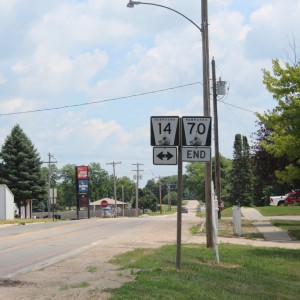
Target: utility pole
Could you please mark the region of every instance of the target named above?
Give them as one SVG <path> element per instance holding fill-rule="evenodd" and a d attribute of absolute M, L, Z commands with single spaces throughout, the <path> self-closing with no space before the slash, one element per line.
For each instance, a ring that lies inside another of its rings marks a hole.
<path fill-rule="evenodd" d="M 122 163 L 120 162 L 114 162 L 114 161 L 111 163 L 107 163 L 107 165 L 111 165 L 113 166 L 113 170 L 114 186 L 114 190 L 115 206 L 115 218 L 117 218 L 117 203 L 116 188 L 116 182 L 115 169 L 115 165 L 120 164 Z"/>
<path fill-rule="evenodd" d="M 207 0 L 201 0 L 202 30 L 202 45 L 203 67 L 203 102 L 204 116 L 210 116 L 210 92 L 209 69 L 209 51 L 208 28 L 208 11 Z M 212 193 L 211 189 L 212 171 L 212 166 L 211 161 L 205 163 L 205 191 L 206 213 L 206 228 L 207 248 L 213 248 L 213 236 L 212 213 Z"/>
<path fill-rule="evenodd" d="M 122 195 L 123 209 L 123 218 L 125 214 L 124 210 L 125 212 L 125 208 L 124 195 L 124 187 L 122 184 Z"/>
<path fill-rule="evenodd" d="M 212 72 L 213 92 L 213 96 L 214 118 L 214 126 L 215 148 L 215 186 L 218 203 L 219 210 L 218 211 L 218 217 L 220 220 L 221 216 L 221 202 L 222 204 L 221 195 L 221 186 L 220 163 L 219 144 L 218 123 L 217 99 L 217 93 L 216 78 L 215 65 L 215 61 L 213 57 L 212 62 Z"/>
<path fill-rule="evenodd" d="M 168 210 L 171 210 L 171 206 L 170 191 L 171 187 L 170 186 L 170 181 L 167 182 L 168 197 Z"/>
<path fill-rule="evenodd" d="M 171 199 L 171 186 L 174 186 L 174 184 L 171 184 L 169 180 L 167 183 L 168 197 L 168 208 L 170 211 L 172 206 Z"/>
<path fill-rule="evenodd" d="M 160 213 L 162 216 L 162 189 L 161 178 L 159 175 L 158 179 L 159 178 L 158 182 L 159 188 L 159 194 L 160 208 Z"/>
<path fill-rule="evenodd" d="M 135 214 L 137 218 L 138 216 L 138 208 L 139 192 L 138 194 L 139 184 L 140 175 L 139 173 L 144 170 L 140 170 L 139 167 L 140 166 L 144 164 L 136 163 L 138 164 L 133 164 L 131 165 L 136 165 L 136 170 L 133 170 L 131 171 L 136 172 L 136 201 Z"/>
<path fill-rule="evenodd" d="M 50 218 L 51 204 L 51 196 L 50 192 L 51 188 L 51 164 L 53 163 L 57 163 L 57 161 L 51 161 L 52 157 L 53 158 L 55 157 L 50 153 L 48 153 L 48 161 L 42 163 L 47 163 L 48 165 L 48 218 Z M 54 208 L 54 202 L 53 204 L 53 210 Z M 54 210 L 53 213 L 54 215 Z"/>

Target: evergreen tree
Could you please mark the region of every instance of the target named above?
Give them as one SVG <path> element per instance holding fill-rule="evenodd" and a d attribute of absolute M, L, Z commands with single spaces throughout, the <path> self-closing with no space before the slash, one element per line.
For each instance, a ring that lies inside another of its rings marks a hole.
<path fill-rule="evenodd" d="M 19 125 L 13 127 L 10 135 L 6 139 L 1 149 L 0 156 L 1 161 L 0 172 L 0 182 L 7 185 L 14 195 L 14 200 L 18 207 L 25 206 L 29 200 L 42 200 L 46 193 L 46 189 L 45 182 L 42 175 L 41 168 L 42 163 L 38 154 L 32 143 L 23 131 Z"/>
<path fill-rule="evenodd" d="M 231 184 L 231 189 L 230 202 L 233 204 L 237 204 L 247 206 L 251 205 L 253 201 L 252 198 L 252 176 L 250 160 L 250 148 L 246 137 L 240 135 L 242 134 L 236 134 L 234 144 L 234 149 L 232 165 Z"/>
<path fill-rule="evenodd" d="M 232 160 L 224 157 L 225 156 L 220 155 L 220 161 L 221 181 L 221 199 L 225 206 L 227 206 L 229 202 L 229 200 L 231 189 L 231 182 L 232 164 Z M 215 181 L 215 157 L 213 157 L 212 160 L 212 176 Z"/>

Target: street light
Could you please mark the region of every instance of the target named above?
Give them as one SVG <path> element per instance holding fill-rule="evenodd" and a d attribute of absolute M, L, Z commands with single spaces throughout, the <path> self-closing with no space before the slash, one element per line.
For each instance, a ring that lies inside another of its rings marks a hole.
<path fill-rule="evenodd" d="M 176 10 L 166 6 L 158 4 L 146 2 L 135 1 L 129 0 L 127 7 L 132 8 L 136 5 L 142 4 L 147 5 L 162 7 L 172 11 L 178 14 L 186 19 L 190 22 L 201 32 L 202 36 L 202 50 L 203 72 L 203 104 L 204 116 L 210 116 L 210 91 L 209 68 L 209 55 L 208 32 L 208 17 L 207 0 L 201 0 L 201 16 L 202 22 L 201 27 L 194 22 L 186 16 Z M 205 163 L 205 189 L 206 211 L 207 231 L 206 235 L 207 239 L 207 247 L 213 247 L 213 239 L 212 216 L 212 200 L 211 202 L 212 194 L 211 184 L 212 178 L 212 166 L 211 161 Z M 177 161 L 180 161 L 181 151 L 181 146 L 178 149 L 179 156 Z M 182 168 L 178 168 L 178 177 L 182 175 Z"/>
<path fill-rule="evenodd" d="M 135 5 L 143 4 L 148 5 L 156 6 L 165 8 L 174 12 L 180 15 L 186 19 L 199 29 L 202 33 L 202 28 L 197 25 L 196 23 L 186 16 L 178 11 L 174 9 L 163 5 L 157 4 L 146 2 L 134 1 L 130 0 L 128 4 L 127 5 L 128 8 L 134 8 Z"/>

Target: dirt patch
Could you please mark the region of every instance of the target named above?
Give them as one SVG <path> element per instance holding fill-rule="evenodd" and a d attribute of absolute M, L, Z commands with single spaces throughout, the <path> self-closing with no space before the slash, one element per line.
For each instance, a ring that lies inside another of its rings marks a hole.
<path fill-rule="evenodd" d="M 120 286 L 136 277 L 128 270 L 119 270 L 118 267 L 107 262 L 112 256 L 128 250 L 119 248 L 106 250 L 95 247 L 82 255 L 71 258 L 43 269 L 16 276 L 12 279 L 4 279 L 0 281 L 0 294 L 2 299 L 11 300 L 19 300 L 36 299 L 40 300 L 47 299 L 85 299 L 89 300 L 96 299 L 108 299 L 110 295 L 109 289 L 121 287 Z"/>
<path fill-rule="evenodd" d="M 3 287 L 15 287 L 31 285 L 32 283 L 22 281 L 18 280 L 2 279 L 0 279 L 0 288 Z"/>

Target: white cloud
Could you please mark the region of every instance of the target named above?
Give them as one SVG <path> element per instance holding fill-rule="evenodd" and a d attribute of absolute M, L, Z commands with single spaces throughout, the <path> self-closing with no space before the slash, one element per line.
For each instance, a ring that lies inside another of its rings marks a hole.
<path fill-rule="evenodd" d="M 108 1 L 90 0 L 74 1 L 0 0 L 0 35 L 2 42 L 0 52 L 0 111 L 5 113 L 77 104 L 123 97 L 117 101 L 109 101 L 97 104 L 31 114 L 14 115 L 0 118 L 0 140 L 3 141 L 13 125 L 18 123 L 30 137 L 42 155 L 52 152 L 59 160 L 61 166 L 65 163 L 78 163 L 122 161 L 119 174 L 131 176 L 131 164 L 138 161 L 145 164 L 144 169 L 163 174 L 173 172 L 174 168 L 152 166 L 152 150 L 149 140 L 151 115 L 190 115 L 202 114 L 202 85 L 198 85 L 136 97 L 124 97 L 185 84 L 202 80 L 202 34 L 190 23 L 172 12 L 156 7 L 140 5 L 131 10 L 126 7 L 127 1 Z M 241 1 L 233 0 L 209 0 L 209 28 L 210 56 L 216 59 L 216 75 L 229 83 L 230 89 L 225 98 L 225 103 L 219 103 L 220 152 L 224 155 L 231 158 L 234 135 L 240 133 L 249 136 L 255 129 L 255 118 L 253 114 L 227 105 L 226 103 L 261 112 L 272 107 L 275 102 L 262 84 L 262 68 L 270 69 L 272 58 L 285 58 L 289 47 L 289 40 L 295 38 L 299 50 L 300 2 L 296 0 L 272 0 Z M 177 9 L 197 23 L 201 23 L 201 1 L 190 0 L 189 5 L 179 0 L 161 0 L 161 4 Z"/>

